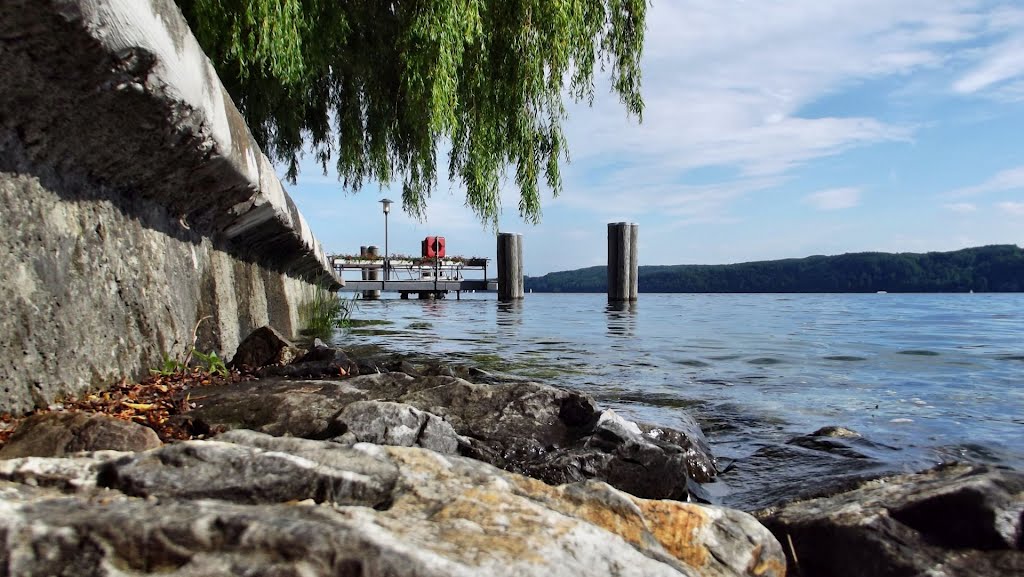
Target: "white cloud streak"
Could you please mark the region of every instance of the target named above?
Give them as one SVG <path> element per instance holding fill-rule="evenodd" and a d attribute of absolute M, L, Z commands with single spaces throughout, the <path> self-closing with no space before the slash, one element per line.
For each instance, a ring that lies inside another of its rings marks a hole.
<path fill-rule="evenodd" d="M 1002 211 L 1013 216 L 1020 217 L 1024 217 L 1024 202 L 1019 202 L 1006 201 L 997 204 L 997 207 Z"/>
<path fill-rule="evenodd" d="M 993 33 L 993 23 L 976 0 L 953 0 L 937 3 L 930 0 L 777 0 L 772 2 L 680 0 L 655 1 L 649 13 L 644 63 L 644 91 L 647 106 L 641 126 L 626 118 L 614 97 L 600 95 L 593 109 L 571 105 L 567 133 L 574 163 L 585 175 L 628 159 L 632 189 L 658 188 L 666 194 L 684 196 L 689 192 L 673 184 L 686 181 L 690 171 L 707 167 L 727 168 L 733 175 L 717 179 L 716 185 L 726 190 L 761 177 L 787 178 L 790 173 L 817 159 L 838 155 L 855 148 L 890 142 L 913 142 L 916 127 L 861 115 L 823 116 L 808 113 L 808 106 L 860 83 L 941 68 L 950 62 L 950 45 Z M 606 206 L 605 195 L 616 192 L 587 186 L 567 170 L 567 188 L 585 189 L 593 206 Z M 724 202 L 713 202 L 701 217 L 720 218 Z"/>
<path fill-rule="evenodd" d="M 808 195 L 804 198 L 804 202 L 811 205 L 819 210 L 826 211 L 840 210 L 858 206 L 860 202 L 861 191 L 857 188 L 851 187 L 840 188 L 824 190 Z"/>
<path fill-rule="evenodd" d="M 958 198 L 976 196 L 992 193 L 1020 190 L 1024 190 L 1024 165 L 1000 171 L 980 184 L 960 188 L 947 192 L 945 196 L 952 198 Z"/>
<path fill-rule="evenodd" d="M 1024 76 L 1024 34 L 1006 41 L 992 48 L 986 58 L 969 72 L 954 83 L 953 87 L 955 91 L 962 93 L 975 93 L 1008 80 L 1015 79 Z"/>
<path fill-rule="evenodd" d="M 962 214 L 972 213 L 977 211 L 977 206 L 972 203 L 963 202 L 959 203 L 950 203 L 943 205 L 943 208 L 952 212 Z"/>

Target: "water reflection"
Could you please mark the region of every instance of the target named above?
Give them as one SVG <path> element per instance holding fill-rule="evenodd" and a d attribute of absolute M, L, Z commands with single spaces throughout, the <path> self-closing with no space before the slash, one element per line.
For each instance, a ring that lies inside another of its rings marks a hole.
<path fill-rule="evenodd" d="M 504 302 L 500 301 L 496 303 L 496 323 L 498 330 L 498 334 L 502 337 L 514 338 L 518 336 L 519 328 L 523 322 L 523 316 L 524 304 L 523 300 L 513 300 Z"/>
<path fill-rule="evenodd" d="M 632 301 L 630 302 L 611 302 L 607 304 L 606 309 L 607 334 L 611 337 L 625 337 L 629 338 L 635 336 L 636 324 L 637 302 Z"/>

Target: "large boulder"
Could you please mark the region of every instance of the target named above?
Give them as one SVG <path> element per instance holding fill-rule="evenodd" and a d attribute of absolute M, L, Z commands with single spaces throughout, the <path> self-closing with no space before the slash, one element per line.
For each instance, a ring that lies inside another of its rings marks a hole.
<path fill-rule="evenodd" d="M 785 561 L 778 541 L 749 514 L 707 506 L 635 498 L 596 481 L 555 487 L 469 459 L 413 448 L 358 444 L 350 448 L 329 442 L 275 437 L 237 429 L 210 441 L 189 441 L 138 454 L 96 454 L 69 459 L 16 459 L 0 465 L 0 565 L 9 575 L 97 575 L 101 574 L 166 575 L 356 575 L 402 577 L 504 575 L 553 577 L 583 575 L 656 576 L 783 576 Z M 25 481 L 26 470 L 66 474 L 64 482 L 33 487 Z M 74 466 L 57 466 L 60 461 L 74 461 Z"/>
<path fill-rule="evenodd" d="M 446 444 L 428 446 L 448 453 L 456 439 L 459 453 L 505 469 L 557 484 L 597 479 L 644 498 L 686 500 L 690 495 L 702 496 L 698 482 L 707 482 L 715 475 L 715 462 L 696 423 L 685 432 L 629 422 L 610 411 L 601 411 L 589 395 L 530 382 L 515 382 L 485 385 L 445 376 L 414 377 L 396 372 L 359 376 L 343 380 L 293 381 L 276 378 L 204 389 L 191 415 L 200 430 L 252 429 L 267 433 L 318 439 L 333 438 L 340 442 L 372 441 L 389 444 L 425 446 L 432 437 Z M 420 411 L 414 419 L 395 407 L 376 403 L 397 403 Z"/>
<path fill-rule="evenodd" d="M 982 577 L 1017 576 L 1024 574 L 1024 474 L 1008 470 L 964 465 L 946 465 L 925 472 L 870 481 L 858 489 L 831 496 L 793 503 L 759 512 L 762 521 L 786 546 L 791 565 L 798 568 L 802 577 L 827 576 L 831 577 L 974 576 Z"/>
<path fill-rule="evenodd" d="M 45 457 L 57 457 L 84 451 L 112 450 L 123 451 L 142 451 L 161 446 L 161 440 L 152 429 L 139 424 L 103 415 L 75 412 L 55 412 L 32 415 L 23 421 L 6 444 L 0 447 L 0 459 L 34 456 Z"/>
<path fill-rule="evenodd" d="M 715 464 L 703 436 L 694 438 L 670 429 L 645 426 L 626 421 L 611 411 L 600 411 L 592 397 L 582 393 L 529 382 L 504 383 L 492 385 L 475 384 L 461 379 L 434 377 L 434 386 L 413 388 L 398 400 L 441 416 L 470 441 L 463 454 L 555 484 L 598 479 L 638 496 L 648 498 L 685 500 L 700 489 L 689 480 L 709 481 L 714 474 Z"/>

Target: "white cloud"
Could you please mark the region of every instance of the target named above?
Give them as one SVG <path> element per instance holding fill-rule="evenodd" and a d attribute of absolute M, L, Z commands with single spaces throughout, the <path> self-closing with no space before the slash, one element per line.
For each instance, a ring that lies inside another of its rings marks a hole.
<path fill-rule="evenodd" d="M 1019 202 L 1005 201 L 997 204 L 997 207 L 1001 210 L 1013 216 L 1024 216 L 1024 202 Z"/>
<path fill-rule="evenodd" d="M 1018 190 L 1024 190 L 1024 165 L 1001 171 L 979 184 L 960 188 L 947 192 L 945 196 L 954 198 L 976 196 L 990 193 L 1011 191 Z"/>
<path fill-rule="evenodd" d="M 858 188 L 850 187 L 845 187 L 820 191 L 806 196 L 804 202 L 813 206 L 819 210 L 827 211 L 851 208 L 859 205 L 861 192 Z"/>
<path fill-rule="evenodd" d="M 964 214 L 969 213 L 975 212 L 977 209 L 977 205 L 970 203 L 962 202 L 960 203 L 950 203 L 943 205 L 943 208 L 952 212 Z"/>
<path fill-rule="evenodd" d="M 991 48 L 983 60 L 968 73 L 956 81 L 953 86 L 954 90 L 961 93 L 974 93 L 1006 81 L 1024 76 L 1024 33 Z"/>
<path fill-rule="evenodd" d="M 649 9 L 644 61 L 643 91 L 647 105 L 642 125 L 626 117 L 620 104 L 609 94 L 598 94 L 594 107 L 570 106 L 566 130 L 574 164 L 586 175 L 626 159 L 635 178 L 630 188 L 658 187 L 668 194 L 686 195 L 684 190 L 671 191 L 671 183 L 685 181 L 689 170 L 721 166 L 734 172 L 718 181 L 728 187 L 732 178 L 784 177 L 810 162 L 881 142 L 913 142 L 916 127 L 858 114 L 824 116 L 807 113 L 808 105 L 872 80 L 938 70 L 950 62 L 952 44 L 976 39 L 980 34 L 993 34 L 992 23 L 977 0 L 884 0 L 776 0 L 772 2 L 680 0 L 655 1 Z M 614 190 L 594 190 L 566 170 L 567 188 L 585 189 L 592 205 L 605 206 L 604 194 L 616 195 Z"/>

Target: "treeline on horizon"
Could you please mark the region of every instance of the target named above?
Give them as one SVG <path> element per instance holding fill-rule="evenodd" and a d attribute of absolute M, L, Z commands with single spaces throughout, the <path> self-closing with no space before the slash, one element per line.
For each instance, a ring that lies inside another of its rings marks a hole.
<path fill-rule="evenodd" d="M 909 253 L 886 253 L 872 252 L 719 265 L 639 266 L 639 291 L 649 293 L 757 293 L 930 292 L 1024 292 L 1024 250 L 1014 245 L 992 245 L 949 252 Z M 607 276 L 605 265 L 551 273 L 538 277 L 525 277 L 524 290 L 538 292 L 606 292 Z"/>

